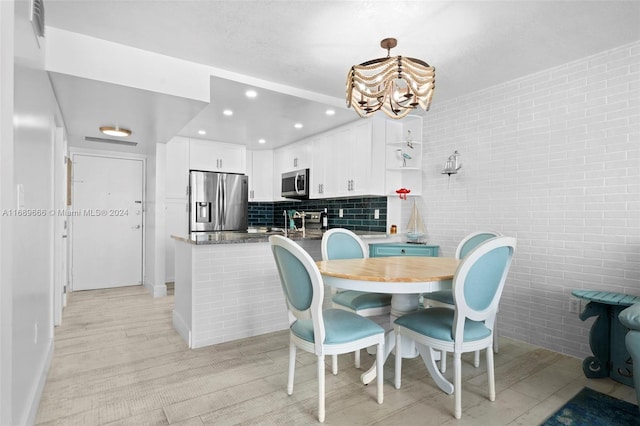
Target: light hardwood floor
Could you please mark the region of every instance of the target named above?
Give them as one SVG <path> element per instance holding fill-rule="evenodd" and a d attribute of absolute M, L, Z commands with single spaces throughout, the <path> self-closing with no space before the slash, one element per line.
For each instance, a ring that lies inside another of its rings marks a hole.
<path fill-rule="evenodd" d="M 171 321 L 173 296 L 154 299 L 140 286 L 115 289 L 77 292 L 70 294 L 61 325 L 55 329 L 55 352 L 36 420 L 39 425 L 163 425 L 167 424 L 194 425 L 274 424 L 283 425 L 315 424 L 317 397 L 315 357 L 299 350 L 293 396 L 286 395 L 288 344 L 288 332 L 283 331 L 191 351 L 174 330 Z M 457 422 L 452 416 L 453 396 L 446 395 L 437 388 L 419 359 L 404 360 L 402 389 L 393 388 L 393 356 L 385 366 L 384 404 L 378 405 L 375 400 L 375 386 L 364 386 L 359 381 L 361 370 L 354 369 L 352 355 L 340 356 L 340 371 L 336 377 L 330 373 L 330 361 L 326 365 L 326 425 L 378 424 L 383 425 L 538 425 L 585 385 L 635 404 L 633 389 L 608 379 L 588 380 L 582 375 L 581 360 L 508 339 L 500 339 L 500 352 L 495 356 L 497 397 L 495 402 L 488 402 L 484 359 L 477 370 L 470 363 L 473 353 L 463 358 L 463 419 Z M 374 360 L 362 352 L 363 366 Z M 452 377 L 450 368 L 445 376 Z"/>

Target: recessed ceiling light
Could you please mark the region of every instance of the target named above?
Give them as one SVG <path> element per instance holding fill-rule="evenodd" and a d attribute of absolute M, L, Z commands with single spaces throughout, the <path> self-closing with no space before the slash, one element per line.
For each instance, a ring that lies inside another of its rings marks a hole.
<path fill-rule="evenodd" d="M 303 128 L 303 125 L 300 123 L 295 123 L 294 126 L 294 128 L 299 129 Z"/>
<path fill-rule="evenodd" d="M 198 130 L 198 134 L 202 135 L 206 135 L 206 131 L 204 130 Z"/>
<path fill-rule="evenodd" d="M 261 144 L 265 144 L 266 142 L 266 140 L 264 139 L 260 139 L 257 141 Z"/>
<path fill-rule="evenodd" d="M 103 126 L 99 128 L 99 129 L 102 133 L 110 136 L 121 137 L 126 137 L 132 134 L 131 130 L 123 128 L 121 128 L 117 126 L 113 127 L 114 126 Z"/>
<path fill-rule="evenodd" d="M 254 90 L 247 90 L 245 93 L 246 97 L 251 98 L 256 98 L 257 96 L 257 92 Z"/>
<path fill-rule="evenodd" d="M 231 116 L 233 115 L 233 111 L 229 109 L 225 109 L 223 112 L 224 115 L 227 116 Z"/>
<path fill-rule="evenodd" d="M 325 113 L 327 114 L 325 115 L 331 116 L 335 115 L 335 110 L 331 109 L 327 109 Z"/>

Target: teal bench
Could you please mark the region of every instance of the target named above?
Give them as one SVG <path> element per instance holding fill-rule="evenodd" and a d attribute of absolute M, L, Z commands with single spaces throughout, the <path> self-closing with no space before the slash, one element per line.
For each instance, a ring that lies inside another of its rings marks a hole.
<path fill-rule="evenodd" d="M 633 387 L 633 367 L 632 360 L 625 346 L 625 339 L 628 329 L 619 321 L 618 316 L 625 308 L 640 302 L 640 297 L 617 293 L 586 290 L 572 290 L 572 296 L 589 301 L 579 316 L 582 321 L 594 316 L 598 316 L 590 329 L 590 345 L 593 355 L 584 359 L 583 364 L 583 370 L 586 378 L 600 378 L 607 377 L 629 386 Z"/>

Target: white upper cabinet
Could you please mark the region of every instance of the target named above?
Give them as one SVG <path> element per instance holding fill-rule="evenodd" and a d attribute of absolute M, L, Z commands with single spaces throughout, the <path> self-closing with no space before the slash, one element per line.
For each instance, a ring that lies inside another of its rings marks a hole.
<path fill-rule="evenodd" d="M 384 120 L 372 118 L 351 123 L 330 131 L 315 139 L 313 146 L 313 166 L 311 170 L 312 191 L 312 198 L 323 198 L 368 195 L 384 195 L 385 146 L 384 141 Z"/>
<path fill-rule="evenodd" d="M 234 173 L 240 173 L 244 174 L 246 171 L 246 146 L 219 142 L 196 139 L 190 139 L 189 161 L 190 169 L 206 171 Z"/>
<path fill-rule="evenodd" d="M 302 169 L 310 168 L 311 153 L 310 155 L 311 145 L 306 139 L 305 141 L 297 142 L 280 148 L 275 151 L 275 159 L 276 169 L 281 173 Z"/>
<path fill-rule="evenodd" d="M 247 151 L 247 167 L 249 187 L 249 201 L 273 201 L 274 197 L 273 184 L 274 166 L 273 161 L 273 150 L 263 150 L 261 151 Z"/>
<path fill-rule="evenodd" d="M 310 198 L 325 198 L 332 192 L 333 180 L 332 170 L 336 168 L 332 161 L 333 157 L 332 152 L 333 140 L 326 133 L 310 139 L 312 156 L 310 170 Z"/>
<path fill-rule="evenodd" d="M 166 177 L 165 190 L 166 198 L 177 199 L 188 197 L 189 174 L 189 142 L 188 138 L 180 137 L 174 137 L 166 144 Z"/>

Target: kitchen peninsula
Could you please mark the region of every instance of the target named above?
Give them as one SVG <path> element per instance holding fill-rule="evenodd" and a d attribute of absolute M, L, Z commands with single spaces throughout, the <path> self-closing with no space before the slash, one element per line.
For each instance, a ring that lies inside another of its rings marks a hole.
<path fill-rule="evenodd" d="M 174 327 L 192 349 L 285 329 L 288 327 L 286 305 L 279 278 L 268 240 L 269 235 L 263 233 L 219 232 L 184 236 L 171 235 L 175 245 L 175 276 L 173 322 Z M 303 238 L 299 236 L 291 237 L 299 244 L 316 260 L 321 260 L 321 234 L 311 234 Z M 370 242 L 388 241 L 384 232 L 363 236 Z M 325 305 L 329 299 L 325 297 Z"/>

